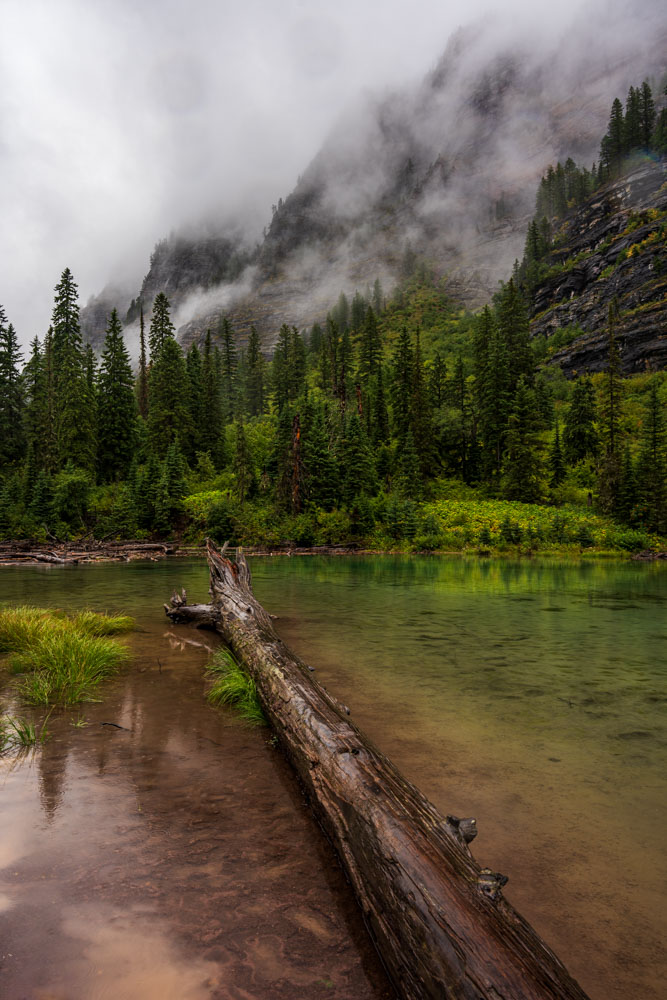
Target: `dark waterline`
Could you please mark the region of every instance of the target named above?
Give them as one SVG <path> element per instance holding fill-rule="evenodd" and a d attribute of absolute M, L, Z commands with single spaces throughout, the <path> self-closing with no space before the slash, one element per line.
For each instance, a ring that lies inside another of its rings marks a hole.
<path fill-rule="evenodd" d="M 477 861 L 510 875 L 506 894 L 552 946 L 594 1000 L 632 996 L 659 1000 L 666 970 L 663 946 L 667 748 L 667 686 L 663 661 L 667 575 L 663 567 L 625 564 L 530 564 L 419 558 L 255 559 L 251 563 L 257 596 L 278 618 L 280 634 L 317 669 L 319 680 L 351 707 L 354 720 L 443 811 L 477 816 L 481 833 L 473 845 Z M 16 996 L 103 997 L 119 961 L 131 970 L 113 997 L 217 997 L 384 996 L 385 987 L 339 876 L 280 759 L 262 737 L 202 705 L 204 651 L 168 638 L 159 607 L 175 585 L 185 584 L 190 600 L 206 600 L 205 564 L 172 562 L 48 570 L 14 568 L 0 572 L 0 600 L 133 611 L 144 630 L 133 639 L 138 659 L 101 705 L 81 709 L 92 725 L 74 729 L 67 713 L 46 749 L 12 771 L 4 762 L 2 850 L 18 842 L 19 856 L 0 858 L 0 918 L 32 971 L 18 976 Z M 207 635 L 180 627 L 176 635 L 200 642 Z M 106 718 L 128 727 L 130 734 L 98 726 Z M 160 968 L 156 993 L 142 992 Z M 142 965 L 146 952 L 160 958 Z"/>

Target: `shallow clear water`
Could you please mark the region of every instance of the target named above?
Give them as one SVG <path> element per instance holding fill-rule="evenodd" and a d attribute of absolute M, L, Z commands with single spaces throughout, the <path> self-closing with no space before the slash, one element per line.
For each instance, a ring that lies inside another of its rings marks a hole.
<path fill-rule="evenodd" d="M 511 877 L 505 893 L 558 954 L 594 1000 L 659 999 L 667 972 L 663 942 L 667 768 L 667 680 L 664 662 L 667 592 L 666 567 L 623 563 L 545 564 L 433 558 L 309 558 L 252 559 L 255 592 L 277 619 L 279 633 L 317 670 L 316 676 L 352 710 L 352 718 L 444 812 L 477 816 L 480 833 L 472 848 L 478 861 Z M 81 730 L 69 724 L 78 709 L 54 720 L 54 740 L 16 768 L 4 761 L 0 821 L 0 918 L 22 960 L 3 960 L 19 997 L 152 997 L 145 985 L 163 968 L 155 997 L 384 997 L 385 987 L 331 859 L 279 758 L 261 735 L 204 706 L 202 671 L 207 651 L 179 644 L 180 638 L 214 641 L 188 628 L 166 629 L 160 606 L 174 586 L 186 585 L 190 600 L 206 599 L 206 565 L 176 561 L 74 568 L 0 569 L 0 600 L 133 611 L 144 630 L 131 639 L 137 659 L 107 691 L 104 703 L 81 710 L 91 724 Z M 99 726 L 102 720 L 123 724 L 127 732 Z"/>
<path fill-rule="evenodd" d="M 667 570 L 659 564 L 611 563 L 554 564 L 433 558 L 258 559 L 252 564 L 256 594 L 277 615 L 281 636 L 318 670 L 316 676 L 352 709 L 352 718 L 444 812 L 477 817 L 480 834 L 472 846 L 477 861 L 510 876 L 505 895 L 529 919 L 594 999 L 663 997 L 667 966 L 664 943 L 667 809 Z"/>

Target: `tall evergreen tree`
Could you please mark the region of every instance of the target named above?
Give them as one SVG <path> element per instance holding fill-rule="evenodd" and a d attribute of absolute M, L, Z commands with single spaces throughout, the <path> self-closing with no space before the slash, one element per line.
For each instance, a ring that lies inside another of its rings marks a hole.
<path fill-rule="evenodd" d="M 211 331 L 207 329 L 202 360 L 202 408 L 204 416 L 199 442 L 201 450 L 208 453 L 216 467 L 221 468 L 225 461 L 221 395 L 215 359 L 215 354 L 212 343 Z"/>
<path fill-rule="evenodd" d="M 664 405 L 659 398 L 657 381 L 654 379 L 651 384 L 643 422 L 641 446 L 637 466 L 637 496 L 644 522 L 649 529 L 661 533 L 667 532 L 667 435 L 665 427 Z"/>
<path fill-rule="evenodd" d="M 525 301 L 513 278 L 500 291 L 496 312 L 498 329 L 506 345 L 509 371 L 509 387 L 512 395 L 522 376 L 529 384 L 533 381 L 534 363 L 530 342 L 529 320 Z"/>
<path fill-rule="evenodd" d="M 149 332 L 149 348 L 151 365 L 156 362 L 166 342 L 175 338 L 175 330 L 170 315 L 170 303 L 165 293 L 159 292 L 154 301 Z"/>
<path fill-rule="evenodd" d="M 55 406 L 55 429 L 57 458 L 60 468 L 69 462 L 84 469 L 94 469 L 96 456 L 94 406 L 80 333 L 77 288 L 70 270 L 66 268 L 57 287 L 52 322 L 53 395 Z"/>
<path fill-rule="evenodd" d="M 129 355 L 125 347 L 121 325 L 116 309 L 111 312 L 107 328 L 98 381 L 98 438 L 97 467 L 101 479 L 108 482 L 126 478 L 132 461 L 136 440 L 136 401 L 133 389 L 133 377 Z"/>
<path fill-rule="evenodd" d="M 251 328 L 248 342 L 245 393 L 245 403 L 246 411 L 249 416 L 259 416 L 265 411 L 265 361 L 260 349 L 259 338 L 254 324 Z"/>
<path fill-rule="evenodd" d="M 573 465 L 580 461 L 589 457 L 593 458 L 597 456 L 599 449 L 599 439 L 595 424 L 596 417 L 595 396 L 592 381 L 588 376 L 579 378 L 574 381 L 571 402 L 566 412 L 563 433 L 564 456 L 567 462 Z"/>
<path fill-rule="evenodd" d="M 245 500 L 252 492 L 254 484 L 254 474 L 252 457 L 242 421 L 238 421 L 234 424 L 236 440 L 233 467 L 235 475 L 236 492 L 239 500 L 242 505 Z"/>
<path fill-rule="evenodd" d="M 225 424 L 233 421 L 237 406 L 237 378 L 238 360 L 234 332 L 227 318 L 223 317 L 220 322 L 219 336 L 221 343 L 221 359 L 222 363 L 221 376 L 222 410 L 223 420 Z"/>
<path fill-rule="evenodd" d="M 607 364 L 599 399 L 600 423 L 602 429 L 605 449 L 598 473 L 598 488 L 602 509 L 612 513 L 616 508 L 622 472 L 621 451 L 622 382 L 621 363 L 616 335 L 619 313 L 618 302 L 614 299 L 609 305 L 607 332 Z"/>
<path fill-rule="evenodd" d="M 25 442 L 23 422 L 24 402 L 23 388 L 20 369 L 23 359 L 13 325 L 7 321 L 4 309 L 0 305 L 0 467 L 14 464 L 22 458 L 25 448 Z"/>
<path fill-rule="evenodd" d="M 541 498 L 540 480 L 541 470 L 541 463 L 538 446 L 536 403 L 533 390 L 528 387 L 526 380 L 522 378 L 518 385 L 508 423 L 502 485 L 504 496 L 508 499 L 531 503 L 538 502 Z"/>
<path fill-rule="evenodd" d="M 151 368 L 149 376 L 149 399 L 148 434 L 150 446 L 158 456 L 164 456 L 172 442 L 178 437 L 187 456 L 191 458 L 191 428 L 188 401 L 189 381 L 182 350 L 173 337 L 166 337 Z"/>
<path fill-rule="evenodd" d="M 139 316 L 140 324 L 140 349 L 139 366 L 137 380 L 137 401 L 139 413 L 144 420 L 147 418 L 148 410 L 148 366 L 146 348 L 145 323 L 143 308 L 143 303 L 141 303 Z"/>
<path fill-rule="evenodd" d="M 548 467 L 550 475 L 549 483 L 552 488 L 558 487 L 563 481 L 566 475 L 566 468 L 560 441 L 560 431 L 558 422 L 556 422 L 554 437 L 548 459 Z"/>

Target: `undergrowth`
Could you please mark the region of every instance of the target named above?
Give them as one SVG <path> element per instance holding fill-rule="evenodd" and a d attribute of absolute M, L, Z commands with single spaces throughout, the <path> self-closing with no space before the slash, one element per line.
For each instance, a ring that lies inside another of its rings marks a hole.
<path fill-rule="evenodd" d="M 240 716 L 253 725 L 268 725 L 260 705 L 254 681 L 242 668 L 228 649 L 222 648 L 216 652 L 209 667 L 209 672 L 215 679 L 207 697 L 212 705 L 227 705 L 234 706 Z"/>
<path fill-rule="evenodd" d="M 134 620 L 127 616 L 109 616 L 90 611 L 79 612 L 70 617 L 60 611 L 23 606 L 0 609 L 0 653 L 9 653 L 6 663 L 11 673 L 22 675 L 17 686 L 19 696 L 25 703 L 36 706 L 65 705 L 92 699 L 92 694 L 97 685 L 115 673 L 128 657 L 128 650 L 111 637 L 134 628 Z"/>

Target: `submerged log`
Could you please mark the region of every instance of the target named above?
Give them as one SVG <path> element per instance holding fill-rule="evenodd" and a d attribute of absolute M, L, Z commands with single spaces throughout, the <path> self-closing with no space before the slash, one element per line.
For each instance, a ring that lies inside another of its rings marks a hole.
<path fill-rule="evenodd" d="M 212 601 L 210 605 L 187 605 L 185 596 L 174 595 L 166 613 L 171 620 L 216 629 L 255 681 L 264 712 L 299 777 L 316 814 L 337 851 L 362 910 L 366 925 L 400 997 L 410 1000 L 584 1000 L 586 995 L 539 936 L 501 895 L 506 876 L 479 867 L 467 846 L 477 832 L 474 820 L 442 815 L 349 720 L 344 707 L 314 680 L 311 670 L 277 637 L 270 617 L 253 596 L 249 569 L 240 549 L 235 564 L 209 542 L 207 546 Z"/>

